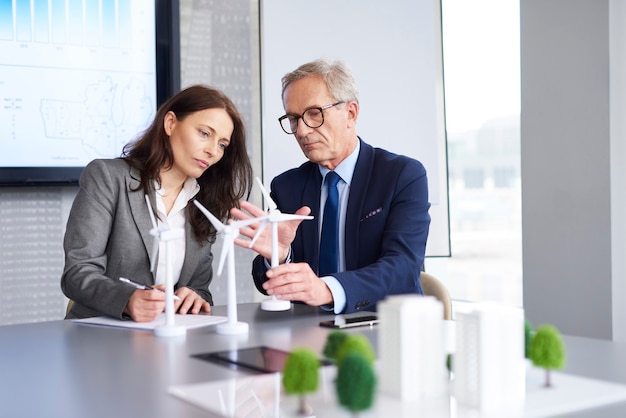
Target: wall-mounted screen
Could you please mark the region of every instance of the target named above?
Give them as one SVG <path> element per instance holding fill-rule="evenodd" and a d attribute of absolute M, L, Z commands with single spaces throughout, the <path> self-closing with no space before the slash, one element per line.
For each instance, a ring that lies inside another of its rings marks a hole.
<path fill-rule="evenodd" d="M 92 159 L 118 157 L 124 145 L 146 129 L 156 110 L 159 100 L 173 92 L 176 72 L 171 69 L 179 60 L 170 58 L 169 54 L 178 52 L 178 47 L 159 52 L 159 46 L 178 40 L 178 2 L 145 0 L 14 0 L 0 2 L 0 185 L 15 185 L 67 184 L 76 182 L 84 166 Z M 160 70 L 169 80 L 158 80 Z"/>

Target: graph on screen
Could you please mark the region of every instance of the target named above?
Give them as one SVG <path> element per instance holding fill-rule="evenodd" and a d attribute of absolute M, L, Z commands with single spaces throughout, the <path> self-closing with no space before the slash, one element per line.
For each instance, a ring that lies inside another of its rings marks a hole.
<path fill-rule="evenodd" d="M 155 2 L 148 0 L 0 0 L 0 150 L 0 167 L 82 167 L 93 159 L 119 156 L 123 146 L 147 128 L 156 108 L 155 19 Z"/>

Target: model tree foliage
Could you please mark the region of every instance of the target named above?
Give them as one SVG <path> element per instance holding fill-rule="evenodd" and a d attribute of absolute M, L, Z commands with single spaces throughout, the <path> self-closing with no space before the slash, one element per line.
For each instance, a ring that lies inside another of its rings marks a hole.
<path fill-rule="evenodd" d="M 316 391 L 319 383 L 318 379 L 320 362 L 315 352 L 307 348 L 299 348 L 293 350 L 289 355 L 284 365 L 282 380 L 286 393 L 299 396 L 299 405 L 298 414 L 303 415 L 310 415 L 312 411 L 306 400 L 306 394 Z"/>
<path fill-rule="evenodd" d="M 336 392 L 340 404 L 357 415 L 359 411 L 367 410 L 372 406 L 373 402 L 376 385 L 376 378 L 371 361 L 360 353 L 351 352 L 345 355 L 338 367 L 336 382 Z"/>
<path fill-rule="evenodd" d="M 329 333 L 323 351 L 323 355 L 327 358 L 331 360 L 335 360 L 338 349 L 348 336 L 348 334 L 342 331 L 334 330 Z"/>
<path fill-rule="evenodd" d="M 525 358 L 529 358 L 530 347 L 532 339 L 534 334 L 534 330 L 530 322 L 526 319 L 525 318 L 524 325 L 524 330 L 525 352 Z"/>
<path fill-rule="evenodd" d="M 354 353 L 362 355 L 372 365 L 376 357 L 370 342 L 363 334 L 349 334 L 341 344 L 337 350 L 335 358 L 336 365 L 340 365 L 344 358 L 349 354 L 354 354 Z"/>
<path fill-rule="evenodd" d="M 563 368 L 565 364 L 565 352 L 563 343 L 559 332 L 557 328 L 551 325 L 543 325 L 538 327 L 531 341 L 529 356 L 535 366 L 545 368 L 546 374 L 545 387 L 551 387 L 550 375 L 550 371 Z"/>

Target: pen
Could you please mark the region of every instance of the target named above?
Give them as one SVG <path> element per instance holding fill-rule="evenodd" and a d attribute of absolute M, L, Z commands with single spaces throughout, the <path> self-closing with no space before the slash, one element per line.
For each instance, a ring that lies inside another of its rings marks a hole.
<path fill-rule="evenodd" d="M 132 286 L 138 289 L 147 290 L 152 290 L 159 291 L 163 292 L 163 291 L 157 288 L 155 288 L 151 286 L 144 285 L 130 280 L 126 278 L 120 277 L 119 280 Z M 174 300 L 180 300 L 180 298 L 176 295 L 174 295 Z"/>

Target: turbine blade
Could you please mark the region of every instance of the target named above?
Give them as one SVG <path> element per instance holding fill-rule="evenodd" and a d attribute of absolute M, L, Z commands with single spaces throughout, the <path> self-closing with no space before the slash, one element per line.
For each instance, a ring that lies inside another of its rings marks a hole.
<path fill-rule="evenodd" d="M 219 233 L 220 232 L 225 228 L 225 225 L 223 224 L 209 211 L 199 202 L 197 200 L 193 200 L 193 202 L 200 210 L 210 221 Z"/>
<path fill-rule="evenodd" d="M 265 219 L 260 226 L 252 240 L 250 241 L 249 248 L 253 248 L 252 247 L 264 229 L 267 225 L 268 221 L 269 220 Z"/>
<path fill-rule="evenodd" d="M 222 242 L 222 251 L 220 257 L 217 274 L 221 275 L 225 261 L 230 252 L 233 251 L 233 243 L 234 237 L 230 234 L 226 234 Z"/>
<path fill-rule="evenodd" d="M 238 229 L 242 227 L 248 226 L 248 225 L 262 221 L 266 220 L 270 217 L 267 215 L 256 218 L 254 218 L 243 220 L 235 220 L 230 223 L 230 227 L 231 226 Z"/>
<path fill-rule="evenodd" d="M 274 210 L 278 209 L 276 204 L 273 200 L 270 195 L 265 188 L 259 177 L 256 177 L 257 182 L 265 199 L 267 209 L 270 210 Z"/>
<path fill-rule="evenodd" d="M 155 218 L 152 206 L 150 202 L 149 196 L 146 193 L 145 198 L 147 204 L 148 210 L 152 225 L 154 229 L 157 229 L 158 225 L 157 224 L 156 218 Z"/>
<path fill-rule="evenodd" d="M 280 216 L 279 221 L 298 220 L 307 220 L 314 219 L 314 217 L 309 215 L 305 216 L 306 215 L 287 214 L 281 213 Z"/>

